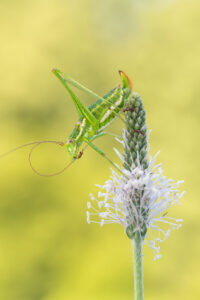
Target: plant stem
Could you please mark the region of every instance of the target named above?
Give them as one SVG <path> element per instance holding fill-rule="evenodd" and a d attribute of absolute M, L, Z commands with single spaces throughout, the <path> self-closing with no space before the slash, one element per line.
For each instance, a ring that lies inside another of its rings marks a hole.
<path fill-rule="evenodd" d="M 135 235 L 134 239 L 132 239 L 133 249 L 134 270 L 134 282 L 135 296 L 135 300 L 142 300 L 144 299 L 143 286 L 143 275 L 142 256 L 142 248 L 143 240 L 139 232 L 136 232 Z"/>

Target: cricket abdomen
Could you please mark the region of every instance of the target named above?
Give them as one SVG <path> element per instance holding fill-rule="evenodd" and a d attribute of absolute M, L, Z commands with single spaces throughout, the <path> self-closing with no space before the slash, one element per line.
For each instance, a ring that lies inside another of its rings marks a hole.
<path fill-rule="evenodd" d="M 99 126 L 98 130 L 102 130 L 111 124 L 120 112 L 121 110 L 124 106 L 126 98 L 125 96 L 124 89 L 119 86 L 118 86 L 103 97 L 105 99 L 105 103 L 102 99 L 98 99 L 95 103 L 90 106 L 89 108 L 98 120 L 98 126 Z"/>

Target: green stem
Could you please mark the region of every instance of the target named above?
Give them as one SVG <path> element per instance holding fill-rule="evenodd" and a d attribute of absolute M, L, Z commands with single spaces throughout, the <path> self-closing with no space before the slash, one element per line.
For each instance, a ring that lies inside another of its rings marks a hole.
<path fill-rule="evenodd" d="M 139 232 L 138 231 L 135 235 L 134 239 L 132 241 L 133 245 L 133 249 L 134 267 L 134 282 L 135 296 L 135 300 L 142 300 L 144 299 L 143 288 L 143 275 L 142 256 L 142 247 L 143 241 L 141 237 Z"/>

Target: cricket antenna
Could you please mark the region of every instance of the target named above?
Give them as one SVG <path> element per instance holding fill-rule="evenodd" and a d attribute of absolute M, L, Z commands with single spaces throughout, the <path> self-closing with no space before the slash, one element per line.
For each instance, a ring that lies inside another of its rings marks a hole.
<path fill-rule="evenodd" d="M 33 152 L 36 148 L 42 144 L 48 143 L 51 144 L 56 144 L 62 146 L 64 146 L 65 142 L 52 140 L 43 140 L 41 141 L 36 141 L 24 144 L 15 148 L 14 148 L 7 152 L 1 155 L 0 154 L 0 159 L 10 154 L 15 151 L 27 146 L 33 145 L 29 153 L 29 158 L 28 158 L 30 166 L 34 173 L 35 173 L 40 176 L 47 177 L 52 177 L 58 175 L 62 173 L 72 165 L 76 160 L 77 159 L 81 157 L 84 151 L 88 146 L 88 145 L 85 146 L 80 153 L 81 153 L 81 156 L 77 158 L 73 158 L 73 160 L 69 163 L 61 170 L 57 172 L 50 174 L 44 174 L 37 171 L 33 165 L 32 160 L 32 156 Z"/>
<path fill-rule="evenodd" d="M 61 170 L 57 172 L 50 174 L 45 174 L 41 173 L 34 168 L 32 162 L 32 156 L 33 152 L 36 148 L 37 147 L 44 143 L 53 143 L 63 146 L 64 144 L 64 142 L 52 141 L 40 141 L 36 143 L 35 144 L 31 149 L 29 153 L 29 162 L 30 166 L 34 173 L 35 173 L 40 176 L 45 177 L 51 177 L 56 176 L 62 173 L 72 164 L 73 164 L 76 159 L 74 159 L 69 163 Z"/>
<path fill-rule="evenodd" d="M 65 144 L 65 143 L 61 141 L 49 140 L 41 140 L 43 141 L 38 141 L 30 142 L 14 148 L 5 153 L 1 155 L 0 154 L 0 159 L 20 149 L 28 146 L 33 145 L 29 153 L 29 163 L 31 168 L 37 175 L 41 176 L 50 177 L 55 176 L 62 173 L 63 172 L 76 160 L 73 160 L 69 163 L 61 170 L 55 173 L 51 174 L 43 174 L 37 171 L 33 166 L 31 159 L 33 150 L 40 145 L 46 143 L 53 144 L 51 143 L 56 144 L 62 146 Z"/>

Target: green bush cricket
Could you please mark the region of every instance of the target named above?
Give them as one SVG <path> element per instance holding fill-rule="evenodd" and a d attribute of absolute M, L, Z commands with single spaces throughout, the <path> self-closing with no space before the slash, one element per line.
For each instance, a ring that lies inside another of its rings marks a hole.
<path fill-rule="evenodd" d="M 29 159 L 30 165 L 34 172 L 41 176 L 52 176 L 60 173 L 70 166 L 73 162 L 81 157 L 85 148 L 81 149 L 83 143 L 85 143 L 98 153 L 105 158 L 116 168 L 121 172 L 121 170 L 107 157 L 103 151 L 93 144 L 94 140 L 107 134 L 104 130 L 118 117 L 121 118 L 120 113 L 125 106 L 126 101 L 130 95 L 132 87 L 132 83 L 128 76 L 123 71 L 119 71 L 122 82 L 122 86 L 120 85 L 113 89 L 104 96 L 102 97 L 93 92 L 76 81 L 70 76 L 65 74 L 57 69 L 51 70 L 64 86 L 70 95 L 74 103 L 80 119 L 76 123 L 74 129 L 68 138 L 66 142 L 52 141 L 38 141 L 25 144 L 14 149 L 4 154 L 4 156 L 18 149 L 32 144 L 33 146 L 29 154 Z M 42 143 L 55 143 L 65 147 L 71 158 L 71 162 L 62 170 L 54 174 L 50 174 L 48 175 L 39 173 L 33 166 L 31 160 L 31 156 L 34 149 Z M 88 107 L 79 99 L 71 89 L 68 84 L 70 84 L 81 90 L 86 92 L 99 99 Z"/>

